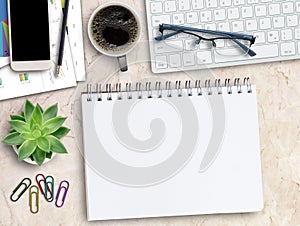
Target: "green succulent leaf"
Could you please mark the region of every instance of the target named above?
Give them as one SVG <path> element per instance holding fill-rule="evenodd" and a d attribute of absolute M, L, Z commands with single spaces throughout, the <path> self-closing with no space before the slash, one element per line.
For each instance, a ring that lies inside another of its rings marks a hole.
<path fill-rule="evenodd" d="M 20 136 L 26 140 L 35 140 L 35 137 L 31 134 L 33 133 L 27 132 L 23 132 L 25 133 L 21 133 Z"/>
<path fill-rule="evenodd" d="M 58 110 L 58 106 L 59 105 L 55 104 L 51 106 L 47 109 L 45 111 L 43 114 L 43 118 L 44 122 L 45 122 L 50 119 L 53 118 L 55 118 L 57 115 Z"/>
<path fill-rule="evenodd" d="M 51 135 L 50 135 L 48 136 L 47 137 L 47 138 L 50 142 L 50 150 L 53 152 L 63 154 L 63 153 L 67 153 L 67 151 L 63 144 L 62 144 L 60 140 L 55 137 Z"/>
<path fill-rule="evenodd" d="M 31 155 L 32 155 L 34 151 L 35 151 L 37 146 L 37 142 L 34 140 L 26 140 L 19 148 L 18 158 L 20 162 L 21 161 L 27 158 Z"/>
<path fill-rule="evenodd" d="M 32 155 L 32 156 L 34 160 L 38 165 L 42 165 L 46 157 L 46 152 L 45 152 L 38 147 L 37 147 L 33 154 Z"/>
<path fill-rule="evenodd" d="M 51 151 L 48 153 L 46 153 L 46 158 L 51 159 L 53 152 Z"/>
<path fill-rule="evenodd" d="M 42 130 L 44 131 L 44 129 L 46 130 L 45 128 L 49 129 L 47 130 L 45 135 L 48 135 L 58 130 L 65 121 L 67 119 L 64 117 L 56 117 L 46 121 L 43 126 Z"/>
<path fill-rule="evenodd" d="M 24 111 L 24 117 L 26 122 L 30 122 L 33 110 L 35 109 L 34 105 L 28 100 L 26 100 Z"/>
<path fill-rule="evenodd" d="M 38 107 L 43 114 L 43 110 L 42 107 L 38 104 L 37 103 L 36 107 L 37 109 Z"/>
<path fill-rule="evenodd" d="M 14 132 L 9 134 L 1 141 L 4 143 L 8 145 L 20 145 L 26 140 L 23 137 L 22 138 L 18 132 Z"/>
<path fill-rule="evenodd" d="M 61 127 L 53 133 L 51 135 L 55 136 L 56 138 L 60 139 L 66 135 L 67 135 L 70 130 L 71 129 L 69 129 L 65 127 Z"/>
<path fill-rule="evenodd" d="M 24 121 L 25 123 L 25 118 L 23 116 L 17 115 L 12 115 L 10 116 L 11 120 L 17 120 Z"/>
<path fill-rule="evenodd" d="M 27 132 L 31 131 L 30 130 L 30 125 L 27 123 L 23 121 L 17 120 L 11 120 L 9 121 L 8 121 L 10 125 L 11 125 L 13 129 L 20 133 Z"/>
<path fill-rule="evenodd" d="M 37 139 L 37 144 L 40 149 L 45 152 L 50 152 L 50 141 L 45 137 L 41 137 Z"/>
<path fill-rule="evenodd" d="M 43 114 L 41 110 L 41 108 L 37 107 L 36 106 L 32 114 L 32 120 L 37 124 L 40 126 L 42 126 L 43 120 Z"/>

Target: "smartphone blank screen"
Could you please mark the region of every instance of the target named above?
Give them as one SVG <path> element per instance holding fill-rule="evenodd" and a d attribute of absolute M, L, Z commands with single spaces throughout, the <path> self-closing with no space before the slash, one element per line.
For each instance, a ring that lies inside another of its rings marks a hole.
<path fill-rule="evenodd" d="M 47 0 L 10 0 L 10 14 L 12 51 L 12 61 L 29 61 L 50 60 L 50 51 L 49 28 L 48 5 Z"/>

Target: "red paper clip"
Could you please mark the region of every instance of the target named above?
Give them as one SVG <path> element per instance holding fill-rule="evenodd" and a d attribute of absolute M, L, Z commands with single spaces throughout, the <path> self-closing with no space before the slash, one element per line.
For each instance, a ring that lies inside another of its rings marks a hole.
<path fill-rule="evenodd" d="M 50 197 L 46 197 L 45 189 L 46 185 L 46 179 L 44 175 L 42 174 L 37 174 L 36 177 L 36 181 L 40 190 L 42 194 L 48 202 L 48 199 L 51 200 L 53 196 L 53 192 L 55 191 L 51 191 L 51 189 L 48 185 L 47 188 L 51 196 Z M 42 186 L 41 182 L 45 183 Z M 38 178 L 41 177 L 41 179 Z"/>

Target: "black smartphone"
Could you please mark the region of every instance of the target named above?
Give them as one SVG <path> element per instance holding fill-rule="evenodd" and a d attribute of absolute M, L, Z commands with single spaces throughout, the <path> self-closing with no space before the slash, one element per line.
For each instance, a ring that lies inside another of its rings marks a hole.
<path fill-rule="evenodd" d="M 49 6 L 48 0 L 8 0 L 9 35 L 10 39 L 10 57 L 12 69 L 16 71 L 26 71 L 45 70 L 51 67 L 50 38 L 50 31 L 49 26 L 50 22 L 49 17 Z"/>

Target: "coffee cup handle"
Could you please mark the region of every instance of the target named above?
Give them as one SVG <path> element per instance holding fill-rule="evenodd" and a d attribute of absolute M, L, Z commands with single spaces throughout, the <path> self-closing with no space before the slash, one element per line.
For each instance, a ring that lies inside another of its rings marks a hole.
<path fill-rule="evenodd" d="M 124 72 L 128 70 L 127 61 L 126 55 L 118 57 L 118 60 L 120 68 L 121 71 Z"/>

